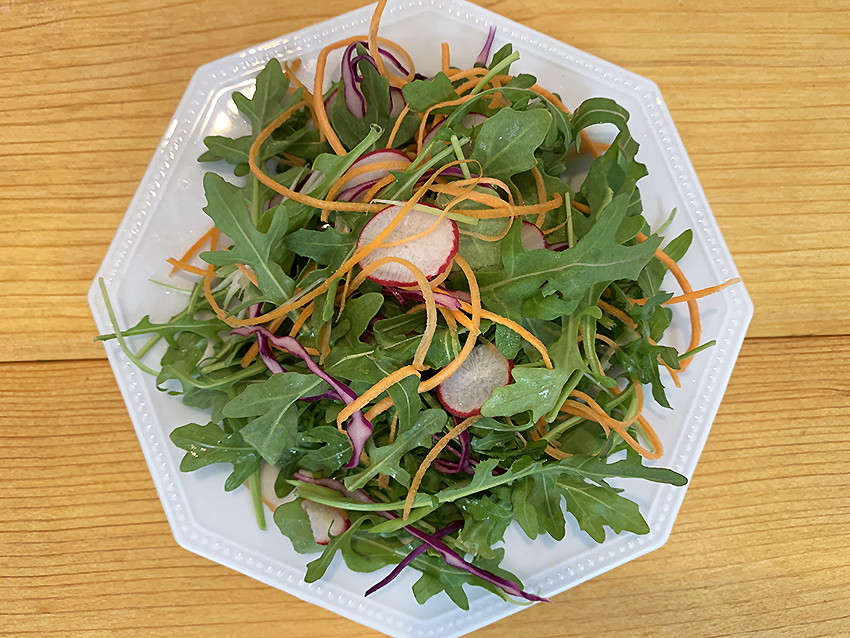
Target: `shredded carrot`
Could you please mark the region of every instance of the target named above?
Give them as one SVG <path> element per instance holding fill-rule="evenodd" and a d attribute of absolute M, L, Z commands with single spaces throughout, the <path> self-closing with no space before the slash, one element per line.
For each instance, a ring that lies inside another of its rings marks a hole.
<path fill-rule="evenodd" d="M 343 276 L 367 255 L 380 245 L 398 225 L 404 217 L 419 201 L 431 185 L 439 173 L 435 172 L 401 208 L 391 222 L 368 244 L 357 250 L 347 261 L 342 264 L 336 272 L 313 290 L 294 301 L 289 302 L 266 314 L 256 318 L 239 320 L 231 319 L 231 325 L 253 325 L 260 324 L 283 315 L 308 303 L 327 291 L 335 279 Z"/>
<path fill-rule="evenodd" d="M 206 241 L 210 240 L 216 230 L 215 226 L 201 236 L 186 252 L 178 261 L 185 264 L 196 254 Z M 170 274 L 171 277 L 182 268 L 173 264 L 174 266 Z M 196 274 L 204 274 L 202 273 L 193 273 Z M 169 259 L 169 263 L 172 263 Z"/>
<path fill-rule="evenodd" d="M 256 275 L 243 264 L 236 264 L 239 271 L 255 286 L 259 287 L 258 281 Z"/>
<path fill-rule="evenodd" d="M 689 282 L 676 262 L 668 256 L 660 248 L 656 250 L 655 255 L 672 273 L 682 289 L 685 296 L 694 292 Z M 696 298 L 688 298 L 687 303 L 691 325 L 691 338 L 687 351 L 693 350 L 699 346 L 701 331 L 700 319 L 697 300 Z M 680 368 L 683 372 L 692 360 L 692 356 L 680 362 Z M 644 233 L 639 233 L 636 238 L 641 242 L 645 241 L 647 237 Z"/>
<path fill-rule="evenodd" d="M 453 82 L 458 80 L 472 78 L 480 78 L 487 74 L 489 70 L 485 68 L 476 67 L 474 68 L 454 72 L 448 75 L 449 80 Z"/>
<path fill-rule="evenodd" d="M 426 456 L 413 478 L 406 499 L 403 514 L 403 519 L 408 519 L 415 497 L 425 473 L 432 463 L 451 440 L 458 436 L 481 418 L 480 414 L 466 419 L 454 427 L 436 443 Z"/>
<path fill-rule="evenodd" d="M 474 273 L 468 264 L 460 255 L 456 255 L 454 260 L 462 270 L 468 281 L 472 303 L 472 320 L 466 341 L 458 356 L 451 362 L 431 378 L 420 383 L 418 391 L 420 393 L 428 391 L 436 387 L 456 372 L 469 356 L 474 348 L 477 338 L 480 333 L 480 322 L 482 314 L 480 291 Z"/>
<path fill-rule="evenodd" d="M 206 274 L 206 270 L 186 263 L 184 261 L 173 258 L 169 258 L 165 261 L 173 266 L 170 276 L 179 271 L 183 271 L 202 276 Z"/>
<path fill-rule="evenodd" d="M 613 348 L 618 350 L 621 349 L 619 345 L 607 336 L 596 333 L 595 337 L 596 339 L 602 341 Z"/>
<path fill-rule="evenodd" d="M 352 271 L 349 271 L 346 276 L 342 293 L 340 301 L 339 313 L 337 319 L 341 318 L 341 316 L 345 307 L 347 296 L 348 298 Z"/>
<path fill-rule="evenodd" d="M 451 312 L 452 316 L 457 322 L 468 330 L 472 330 L 473 326 L 472 320 L 467 317 L 464 313 L 459 310 L 452 310 Z"/>
<path fill-rule="evenodd" d="M 386 397 L 380 401 L 367 412 L 365 414 L 366 419 L 371 421 L 376 417 L 381 414 L 394 405 L 394 403 L 391 397 Z"/>
<path fill-rule="evenodd" d="M 532 169 L 532 174 L 534 178 L 537 190 L 538 203 L 548 201 L 548 195 L 542 174 L 538 168 L 535 165 Z M 541 228 L 546 218 L 546 211 L 539 214 L 535 224 L 539 228 Z"/>
<path fill-rule="evenodd" d="M 276 192 L 303 204 L 324 210 L 328 209 L 341 211 L 364 212 L 369 212 L 373 208 L 368 204 L 345 202 L 329 202 L 303 194 L 288 188 L 278 183 L 260 169 L 256 162 L 257 155 L 262 144 L 274 131 L 294 113 L 304 107 L 305 103 L 302 101 L 287 109 L 264 129 L 253 142 L 249 150 L 249 164 L 252 174 L 262 183 Z"/>
<path fill-rule="evenodd" d="M 226 317 L 226 314 L 213 297 L 211 289 L 211 282 L 216 270 L 213 265 L 209 264 L 204 274 L 204 293 L 207 300 L 216 316 L 230 325 L 234 325 L 234 319 Z M 216 227 L 210 239 L 210 251 L 214 252 L 217 248 L 219 231 Z"/>
<path fill-rule="evenodd" d="M 371 273 L 382 266 L 389 263 L 396 263 L 408 269 L 415 278 L 423 296 L 427 312 L 427 319 L 426 328 L 414 356 L 412 365 L 419 370 L 425 369 L 424 360 L 433 339 L 437 325 L 437 313 L 434 295 L 423 272 L 416 265 L 409 261 L 398 257 L 388 256 L 376 260 L 365 267 L 352 282 L 351 287 L 355 291 Z"/>
<path fill-rule="evenodd" d="M 626 314 L 617 308 L 600 299 L 597 304 L 599 308 L 615 317 L 632 330 L 636 330 L 637 326 L 633 320 Z M 682 387 L 678 376 L 678 372 L 671 367 L 659 357 L 659 360 L 669 372 L 677 388 Z M 653 345 L 657 345 L 653 339 L 649 338 L 649 342 Z"/>
<path fill-rule="evenodd" d="M 281 156 L 293 163 L 296 166 L 306 166 L 306 161 L 293 155 L 289 154 L 285 152 L 281 152 Z"/>
<path fill-rule="evenodd" d="M 642 386 L 637 382 L 633 380 L 638 399 L 638 406 L 637 413 L 630 419 L 626 421 L 620 421 L 608 415 L 605 411 L 595 400 L 585 393 L 578 390 L 573 390 L 569 396 L 578 398 L 585 402 L 595 413 L 605 420 L 606 424 L 613 429 L 622 428 L 626 428 L 634 423 L 642 410 L 643 406 L 643 397 Z"/>
<path fill-rule="evenodd" d="M 421 153 L 425 134 L 425 128 L 427 119 L 431 112 L 436 109 L 449 106 L 456 106 L 464 103 L 474 98 L 476 96 L 466 96 L 460 98 L 439 103 L 428 108 L 423 115 L 417 137 L 417 153 Z"/>
<path fill-rule="evenodd" d="M 389 170 L 401 170 L 409 166 L 409 162 L 398 160 L 396 161 L 379 162 L 360 166 L 355 168 L 351 168 L 342 175 L 331 187 L 325 199 L 328 201 L 333 201 L 346 183 L 364 174 L 376 171 Z"/>
<path fill-rule="evenodd" d="M 610 304 L 600 299 L 597 304 L 599 308 L 615 317 L 632 330 L 635 330 L 637 326 L 635 322 L 624 312 Z"/>
<path fill-rule="evenodd" d="M 448 76 L 450 72 L 450 58 L 449 45 L 446 41 L 441 44 L 441 64 L 442 72 Z"/>
<path fill-rule="evenodd" d="M 545 448 L 544 452 L 548 455 L 557 460 L 561 460 L 572 457 L 572 455 L 561 451 L 551 445 L 549 445 Z"/>
<path fill-rule="evenodd" d="M 393 147 L 394 141 L 397 134 L 403 121 L 407 115 L 410 111 L 410 108 L 408 104 L 406 104 L 397 118 L 394 124 L 387 142 L 386 147 L 388 149 Z"/>
<path fill-rule="evenodd" d="M 495 313 L 481 309 L 481 318 L 487 319 L 510 329 L 515 332 L 540 352 L 542 356 L 547 369 L 554 369 L 547 350 L 545 346 L 540 340 L 519 324 L 509 319 Z M 461 301 L 461 307 L 468 312 L 473 309 L 468 303 Z"/>
<path fill-rule="evenodd" d="M 362 201 L 366 202 L 370 202 L 377 194 L 383 188 L 391 183 L 396 179 L 394 175 L 391 174 L 381 179 L 371 188 L 362 196 Z"/>
<path fill-rule="evenodd" d="M 397 370 L 380 381 L 364 392 L 354 401 L 346 406 L 337 416 L 337 425 L 339 426 L 349 418 L 357 411 L 360 410 L 393 385 L 410 376 L 420 377 L 420 371 L 413 365 L 408 365 Z"/>
<path fill-rule="evenodd" d="M 674 297 L 663 303 L 662 305 L 669 305 L 698 299 L 709 296 L 715 293 L 723 290 L 734 284 L 742 282 L 741 278 L 732 278 L 723 283 L 686 294 Z M 631 300 L 638 305 L 643 305 L 649 300 L 649 298 Z"/>
<path fill-rule="evenodd" d="M 301 328 L 308 319 L 311 316 L 315 306 L 314 302 L 312 302 L 302 310 L 295 322 L 289 334 L 290 337 L 296 337 Z"/>
<path fill-rule="evenodd" d="M 578 211 L 589 215 L 592 212 L 589 206 L 582 204 L 578 202 L 572 201 L 571 205 L 578 210 Z"/>

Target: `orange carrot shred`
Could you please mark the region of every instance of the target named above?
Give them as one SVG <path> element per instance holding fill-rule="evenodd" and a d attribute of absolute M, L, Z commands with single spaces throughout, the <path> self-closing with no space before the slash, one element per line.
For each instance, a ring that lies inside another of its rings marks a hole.
<path fill-rule="evenodd" d="M 466 419 L 454 427 L 436 443 L 426 456 L 414 476 L 407 494 L 403 515 L 403 520 L 408 518 L 417 492 L 425 473 L 432 463 L 451 440 L 459 435 L 481 418 L 480 414 Z"/>
<path fill-rule="evenodd" d="M 214 227 L 213 227 L 201 236 L 186 252 L 178 261 L 186 264 L 198 251 L 205 242 L 211 239 L 212 235 L 218 230 Z M 181 268 L 175 265 L 170 274 L 171 277 Z"/>

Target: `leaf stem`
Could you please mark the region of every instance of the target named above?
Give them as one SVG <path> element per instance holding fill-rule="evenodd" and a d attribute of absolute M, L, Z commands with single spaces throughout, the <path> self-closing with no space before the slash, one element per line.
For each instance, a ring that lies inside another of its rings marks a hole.
<path fill-rule="evenodd" d="M 259 529 L 264 531 L 267 529 L 261 491 L 261 479 L 262 463 L 261 469 L 250 475 L 248 480 L 254 511 Z"/>
<path fill-rule="evenodd" d="M 467 164 L 460 144 L 457 136 L 453 134 L 451 137 L 451 143 L 458 160 L 461 161 L 460 168 L 466 179 L 471 179 L 471 173 Z"/>
<path fill-rule="evenodd" d="M 481 92 L 489 81 L 520 58 L 519 52 L 515 51 L 509 56 L 502 60 L 485 75 L 472 90 L 469 95 L 476 95 Z"/>
<path fill-rule="evenodd" d="M 122 350 L 129 359 L 141 370 L 153 376 L 157 376 L 158 373 L 143 363 L 138 356 L 133 353 L 126 342 L 120 329 L 110 300 L 108 296 L 104 280 L 101 276 L 99 279 L 99 285 L 115 335 Z"/>

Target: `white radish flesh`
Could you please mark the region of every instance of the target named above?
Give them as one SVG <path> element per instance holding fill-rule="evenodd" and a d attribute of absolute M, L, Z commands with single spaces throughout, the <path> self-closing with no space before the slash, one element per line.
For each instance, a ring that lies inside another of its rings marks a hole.
<path fill-rule="evenodd" d="M 393 149 L 378 149 L 378 150 L 366 153 L 353 163 L 349 170 L 352 171 L 369 165 L 390 162 L 398 162 L 407 165 L 411 164 L 409 158 L 401 151 Z M 376 169 L 378 170 L 364 172 L 346 181 L 340 189 L 341 192 L 364 183 L 381 179 L 389 174 L 389 170 L 385 169 Z"/>
<path fill-rule="evenodd" d="M 438 397 L 447 411 L 458 417 L 465 418 L 479 414 L 482 407 L 495 389 L 507 385 L 510 381 L 511 363 L 491 344 L 487 343 L 475 347 L 459 369 L 437 388 Z"/>
<path fill-rule="evenodd" d="M 384 257 L 395 257 L 409 261 L 419 268 L 428 279 L 435 277 L 449 268 L 458 248 L 459 236 L 456 222 L 443 217 L 431 232 L 424 236 L 396 246 L 376 248 L 360 261 L 360 267 L 365 269 L 368 265 Z M 435 215 L 416 209 L 409 210 L 399 223 L 382 243 L 391 243 L 402 240 L 430 229 L 438 221 L 439 209 L 435 209 Z M 416 280 L 412 273 L 403 265 L 395 263 L 387 263 L 377 268 L 369 277 L 374 282 L 388 286 L 412 286 L 416 284 Z M 395 219 L 402 207 L 397 204 L 384 209 L 378 213 L 366 224 L 357 242 L 358 249 L 370 243 Z"/>
<path fill-rule="evenodd" d="M 337 536 L 350 528 L 350 522 L 343 511 L 318 503 L 304 499 L 301 502 L 301 507 L 307 512 L 315 542 L 320 545 L 328 545 L 331 536 Z"/>
<path fill-rule="evenodd" d="M 548 246 L 545 236 L 539 228 L 530 222 L 523 221 L 521 227 L 521 242 L 525 250 L 533 250 L 546 249 Z"/>

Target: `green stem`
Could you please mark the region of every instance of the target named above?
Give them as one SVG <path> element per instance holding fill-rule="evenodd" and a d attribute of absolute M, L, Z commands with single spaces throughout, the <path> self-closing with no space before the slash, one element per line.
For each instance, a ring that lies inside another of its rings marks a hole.
<path fill-rule="evenodd" d="M 476 95 L 483 90 L 483 89 L 489 81 L 503 70 L 519 59 L 520 55 L 518 51 L 516 51 L 509 56 L 501 61 L 494 67 L 478 82 L 469 95 Z"/>
<path fill-rule="evenodd" d="M 248 481 L 254 510 L 259 529 L 264 531 L 267 529 L 261 491 L 261 469 L 249 477 Z"/>
<path fill-rule="evenodd" d="M 546 435 L 542 437 L 544 440 L 551 441 L 560 437 L 565 431 L 586 420 L 583 416 L 573 416 L 560 423 L 549 431 Z"/>
<path fill-rule="evenodd" d="M 153 376 L 157 376 L 158 372 L 152 369 L 146 365 L 132 352 L 124 339 L 123 335 L 118 326 L 118 323 L 112 305 L 108 296 L 105 283 L 102 277 L 98 279 L 101 291 L 113 329 L 115 335 L 122 350 L 129 359 L 141 370 Z"/>
<path fill-rule="evenodd" d="M 452 135 L 451 140 L 452 147 L 453 147 L 458 160 L 461 162 L 460 167 L 466 179 L 471 179 L 471 173 L 467 164 L 459 141 L 456 135 Z"/>
<path fill-rule="evenodd" d="M 681 355 L 679 355 L 678 360 L 681 362 L 692 357 L 702 351 L 717 344 L 716 341 L 712 340 L 693 349 Z"/>
<path fill-rule="evenodd" d="M 259 198 L 260 192 L 259 185 L 259 181 L 252 173 L 251 177 L 253 186 L 252 191 L 252 197 L 251 216 L 253 224 L 256 226 L 260 217 L 260 205 Z"/>

